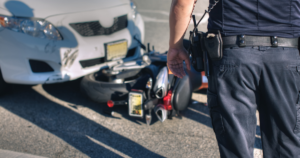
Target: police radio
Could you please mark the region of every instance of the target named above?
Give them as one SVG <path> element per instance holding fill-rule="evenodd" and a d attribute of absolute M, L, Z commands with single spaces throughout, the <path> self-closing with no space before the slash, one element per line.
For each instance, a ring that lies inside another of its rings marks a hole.
<path fill-rule="evenodd" d="M 222 59 L 223 55 L 223 45 L 222 38 L 221 34 L 219 30 L 210 30 L 207 32 L 199 32 L 197 28 L 197 27 L 207 13 L 209 13 L 219 1 L 220 0 L 214 0 L 214 3 L 209 5 L 208 10 L 205 10 L 205 12 L 197 24 L 196 22 L 195 15 L 192 15 L 193 23 L 194 23 L 194 27 L 193 31 L 190 31 L 190 46 L 188 52 L 189 50 L 190 55 L 192 58 L 192 62 L 191 64 L 195 70 L 199 72 L 204 70 L 206 76 L 209 76 L 209 61 L 212 60 L 218 60 Z"/>
<path fill-rule="evenodd" d="M 192 31 L 190 31 L 190 39 L 189 39 L 191 43 L 189 48 L 190 56 L 192 57 L 192 61 L 191 64 L 196 71 L 200 72 L 205 70 L 205 67 L 203 58 L 205 53 L 203 40 L 205 35 L 205 33 L 203 32 L 198 32 L 195 16 L 196 15 L 192 15 L 193 20 L 195 29 Z"/>

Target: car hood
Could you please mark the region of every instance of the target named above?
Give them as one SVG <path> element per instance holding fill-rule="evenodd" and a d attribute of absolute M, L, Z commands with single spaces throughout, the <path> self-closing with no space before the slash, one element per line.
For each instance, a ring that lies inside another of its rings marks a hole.
<path fill-rule="evenodd" d="M 0 0 L 0 8 L 4 9 L 9 12 L 11 13 L 11 15 L 23 17 L 25 17 L 46 18 L 50 16 L 70 13 L 88 11 L 106 8 L 108 8 L 125 4 L 129 4 L 129 0 L 46 0 L 17 0 L 19 1 L 13 0 Z M 8 12 L 3 12 L 4 14 Z"/>

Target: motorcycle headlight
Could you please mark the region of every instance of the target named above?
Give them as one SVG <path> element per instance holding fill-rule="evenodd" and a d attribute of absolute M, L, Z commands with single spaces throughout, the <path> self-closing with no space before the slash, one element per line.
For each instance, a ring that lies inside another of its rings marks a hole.
<path fill-rule="evenodd" d="M 45 20 L 37 20 L 25 18 L 10 17 L 0 16 L 0 27 L 3 27 L 9 29 L 13 31 L 27 34 L 32 36 L 35 37 L 53 40 L 62 40 L 62 37 L 56 28 L 50 23 Z"/>
<path fill-rule="evenodd" d="M 130 4 L 133 15 L 132 13 L 133 17 L 134 20 L 136 18 L 138 11 L 137 13 L 137 8 L 135 4 L 132 0 L 130 0 Z"/>

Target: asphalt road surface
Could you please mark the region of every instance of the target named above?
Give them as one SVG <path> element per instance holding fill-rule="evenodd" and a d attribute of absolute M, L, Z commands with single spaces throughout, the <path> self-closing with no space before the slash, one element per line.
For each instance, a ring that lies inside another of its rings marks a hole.
<path fill-rule="evenodd" d="M 28 86 L 14 85 L 9 93 L 4 96 L 0 97 L 0 149 L 26 153 L 39 156 L 59 158 L 64 157 L 91 157 L 95 158 L 102 157 L 192 157 L 219 157 L 218 147 L 216 141 L 212 128 L 208 108 L 201 102 L 205 102 L 206 98 L 205 92 L 201 93 L 194 93 L 193 99 L 199 101 L 191 104 L 187 110 L 181 112 L 181 118 L 174 118 L 161 123 L 153 116 L 152 124 L 147 126 L 144 119 L 137 119 L 129 117 L 127 108 L 122 107 L 113 109 L 117 112 L 114 116 L 107 115 L 103 110 L 104 105 L 97 104 L 89 100 L 80 93 L 79 84 L 80 80 L 59 84 Z M 146 34 L 145 43 L 149 42 L 154 45 L 156 50 L 162 52 L 167 51 L 169 34 L 168 29 L 168 17 L 171 0 L 136 0 L 139 11 L 143 16 L 145 23 Z M 208 5 L 208 1 L 198 1 L 195 12 L 198 19 Z M 207 26 L 203 23 L 199 28 L 205 32 Z M 259 151 L 260 146 L 258 142 L 255 149 Z M 255 157 L 260 157 L 258 151 Z"/>

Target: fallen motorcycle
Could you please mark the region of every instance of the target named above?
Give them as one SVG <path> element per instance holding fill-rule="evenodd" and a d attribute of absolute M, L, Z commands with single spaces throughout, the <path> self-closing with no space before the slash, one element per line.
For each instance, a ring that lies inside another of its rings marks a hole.
<path fill-rule="evenodd" d="M 171 118 L 179 115 L 179 112 L 187 108 L 190 102 L 193 91 L 203 88 L 207 88 L 207 80 L 202 72 L 200 73 L 193 69 L 193 66 L 190 71 L 185 68 L 187 75 L 182 78 L 177 78 L 170 72 L 166 66 L 167 57 L 166 54 L 162 54 L 152 51 L 138 59 L 116 65 L 93 74 L 88 75 L 83 78 L 81 82 L 81 88 L 90 99 L 100 103 L 106 102 L 108 107 L 121 106 L 128 106 L 128 114 L 133 117 L 145 118 L 148 125 L 150 125 L 152 119 L 151 114 L 153 110 L 159 121 L 164 122 L 167 118 Z"/>

